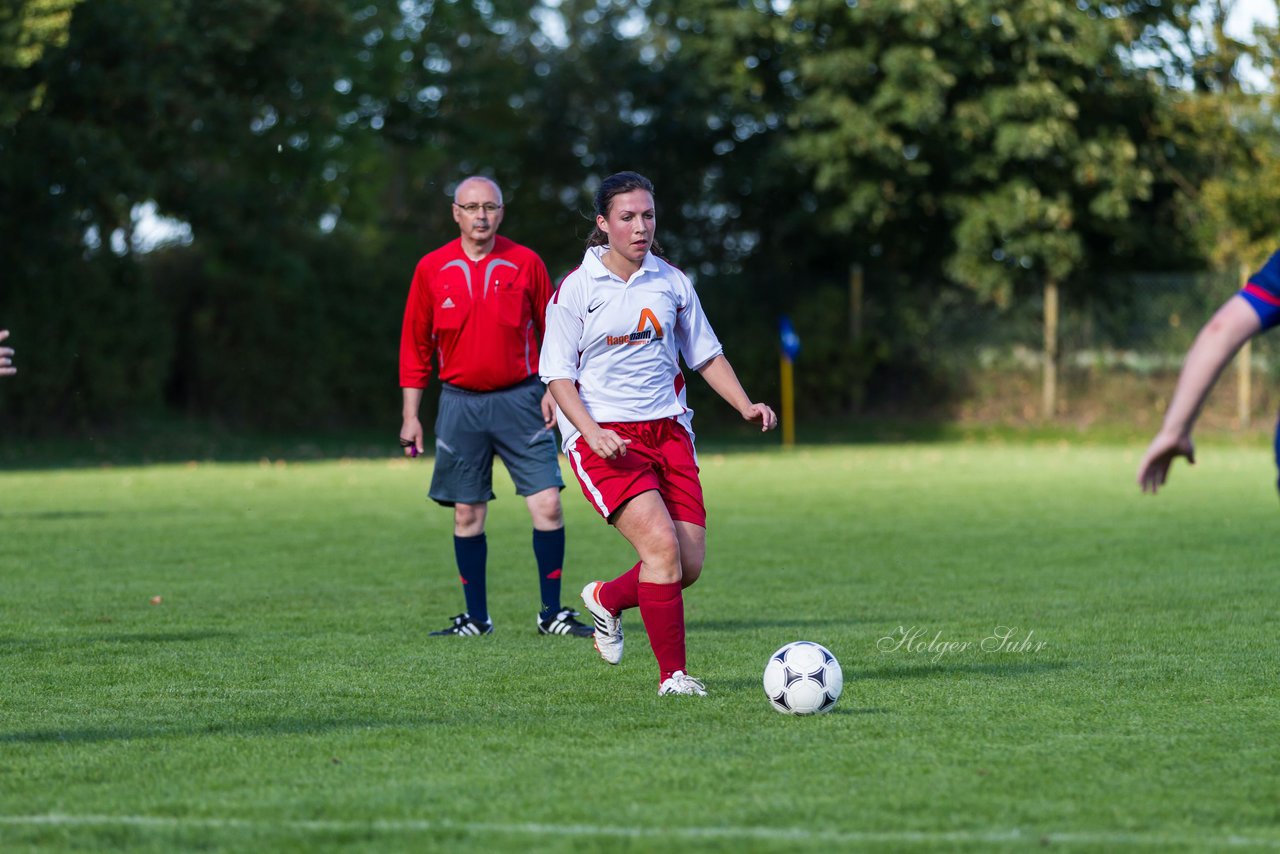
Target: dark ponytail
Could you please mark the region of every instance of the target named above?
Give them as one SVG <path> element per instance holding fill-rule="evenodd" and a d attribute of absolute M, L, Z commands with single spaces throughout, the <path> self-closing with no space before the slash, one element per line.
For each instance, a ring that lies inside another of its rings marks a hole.
<path fill-rule="evenodd" d="M 618 195 L 638 190 L 644 190 L 656 198 L 656 194 L 652 182 L 644 176 L 632 171 L 623 171 L 609 176 L 602 181 L 594 196 L 594 214 L 608 218 L 612 200 Z M 608 245 L 608 235 L 594 223 L 594 215 L 592 233 L 587 237 L 586 248 Z M 651 243 L 651 251 L 661 258 L 664 254 L 655 238 Z"/>

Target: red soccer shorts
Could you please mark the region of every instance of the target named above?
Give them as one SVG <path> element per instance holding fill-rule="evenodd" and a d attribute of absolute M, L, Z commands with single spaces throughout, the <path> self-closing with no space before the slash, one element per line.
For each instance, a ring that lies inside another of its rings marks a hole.
<path fill-rule="evenodd" d="M 580 435 L 568 452 L 570 463 L 587 499 L 608 522 L 613 523 L 613 516 L 626 501 L 648 490 L 658 490 L 673 521 L 683 521 L 706 527 L 706 515 L 692 439 L 675 417 L 647 422 L 609 422 L 599 425 L 631 441 L 625 454 L 612 460 L 600 458 Z"/>

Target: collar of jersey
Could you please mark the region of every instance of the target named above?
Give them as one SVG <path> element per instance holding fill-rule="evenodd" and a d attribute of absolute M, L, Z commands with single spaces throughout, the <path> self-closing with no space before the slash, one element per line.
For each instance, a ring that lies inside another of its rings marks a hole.
<path fill-rule="evenodd" d="M 588 271 L 593 278 L 618 279 L 600 260 L 602 255 L 608 250 L 608 246 L 593 246 L 588 248 L 584 263 Z M 657 260 L 651 251 L 647 251 L 641 265 L 640 270 L 647 273 L 655 273 L 659 271 Z"/>

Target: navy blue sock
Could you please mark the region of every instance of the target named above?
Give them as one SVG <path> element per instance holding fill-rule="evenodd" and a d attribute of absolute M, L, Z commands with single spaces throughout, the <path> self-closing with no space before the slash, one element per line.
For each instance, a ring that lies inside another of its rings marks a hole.
<path fill-rule="evenodd" d="M 473 620 L 483 623 L 489 619 L 487 608 L 486 581 L 487 546 L 486 534 L 482 534 L 472 537 L 454 536 L 455 555 L 465 598 L 467 612 Z"/>
<path fill-rule="evenodd" d="M 565 552 L 565 533 L 563 528 L 551 531 L 533 530 L 533 549 L 538 568 L 538 573 L 542 606 L 540 614 L 543 619 L 559 611 L 561 607 L 560 601 L 562 568 Z"/>

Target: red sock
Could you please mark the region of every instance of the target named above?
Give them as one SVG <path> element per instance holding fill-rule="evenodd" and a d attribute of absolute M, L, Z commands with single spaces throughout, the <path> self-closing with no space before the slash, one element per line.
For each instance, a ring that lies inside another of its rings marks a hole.
<path fill-rule="evenodd" d="M 613 614 L 618 614 L 625 610 L 639 605 L 639 598 L 638 587 L 641 562 L 637 562 L 632 568 L 611 581 L 604 582 L 599 589 L 598 596 L 600 603 Z"/>
<path fill-rule="evenodd" d="M 677 670 L 686 670 L 685 629 L 682 590 L 680 582 L 665 584 L 639 582 L 638 587 L 639 607 L 648 637 L 660 669 L 660 684 L 668 678 Z"/>

